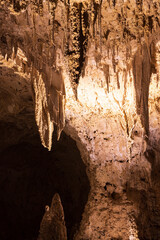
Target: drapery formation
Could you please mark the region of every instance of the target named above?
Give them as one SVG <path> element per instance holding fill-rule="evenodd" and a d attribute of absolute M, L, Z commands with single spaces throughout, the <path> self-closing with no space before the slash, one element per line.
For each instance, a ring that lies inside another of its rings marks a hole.
<path fill-rule="evenodd" d="M 137 112 L 141 117 L 142 126 L 144 127 L 147 137 L 149 133 L 149 120 L 148 103 L 149 89 L 151 74 L 156 71 L 155 67 L 155 54 L 154 56 L 155 51 L 153 53 L 153 49 L 155 50 L 154 43 L 153 41 L 152 43 L 148 45 L 145 43 L 141 46 L 138 49 L 134 57 L 133 62 L 133 70 L 134 82 L 136 94 L 136 100 Z"/>
<path fill-rule="evenodd" d="M 51 150 L 52 144 L 52 134 L 54 130 L 54 123 L 57 127 L 57 138 L 59 139 L 61 131 L 63 130 L 65 122 L 64 112 L 65 98 L 65 94 L 64 85 L 62 80 L 62 76 L 60 72 L 55 72 L 51 67 L 50 72 L 50 79 L 52 79 L 52 83 L 48 86 L 46 88 L 46 85 L 42 76 L 37 73 L 37 75 L 33 75 L 33 83 L 35 94 L 35 117 L 40 134 L 41 140 L 43 145 L 50 150 Z"/>

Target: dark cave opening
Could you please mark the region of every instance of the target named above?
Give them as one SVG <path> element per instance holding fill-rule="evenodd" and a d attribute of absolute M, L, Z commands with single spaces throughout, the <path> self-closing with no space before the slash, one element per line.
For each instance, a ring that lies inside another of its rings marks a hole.
<path fill-rule="evenodd" d="M 68 239 L 73 239 L 73 237 L 80 224 L 85 205 L 87 201 L 90 188 L 85 166 L 81 158 L 75 142 L 68 136 L 63 132 L 59 142 L 54 140 L 53 145 L 53 150 L 50 152 L 41 146 L 38 134 L 32 136 L 32 141 L 25 142 L 25 140 L 15 145 L 9 146 L 0 152 L 0 214 L 1 218 L 0 225 L 0 240 L 30 240 L 37 239 L 42 218 L 44 214 L 46 205 L 50 205 L 53 196 L 57 191 L 61 198 L 64 211 L 66 225 L 67 229 Z"/>

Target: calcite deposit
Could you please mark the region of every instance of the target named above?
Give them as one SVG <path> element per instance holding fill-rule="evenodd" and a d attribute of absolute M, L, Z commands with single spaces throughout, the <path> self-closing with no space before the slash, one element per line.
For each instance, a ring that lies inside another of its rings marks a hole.
<path fill-rule="evenodd" d="M 51 205 L 51 207 L 47 206 L 46 207 L 46 211 L 43 217 L 40 227 L 40 233 L 38 238 L 39 240 L 48 239 L 56 239 L 54 240 L 62 239 L 67 240 L 67 234 L 64 219 L 64 213 L 63 208 L 59 194 L 56 193 L 53 197 Z"/>
<path fill-rule="evenodd" d="M 61 140 L 62 131 L 75 141 L 80 152 L 89 183 L 84 191 L 83 207 L 79 205 L 81 215 L 75 224 L 70 220 L 71 224 L 65 225 L 70 229 L 67 237 L 63 225 L 57 225 L 58 232 L 46 225 L 46 237 L 40 236 L 44 240 L 49 240 L 51 236 L 58 240 L 72 239 L 77 240 L 122 240 L 151 239 L 156 240 L 160 239 L 160 202 L 159 198 L 160 176 L 160 128 L 160 0 L 31 0 L 7 0 L 0 3 L 0 108 L 1 152 L 5 153 L 9 146 L 20 144 L 24 141 L 30 144 L 39 147 L 33 136 L 38 132 L 43 146 L 52 152 L 56 151 L 55 141 L 52 134 L 56 132 L 57 140 Z M 72 219 L 73 210 L 69 214 L 64 208 L 64 217 Z M 64 199 L 70 203 L 71 199 L 66 190 Z M 66 150 L 62 147 L 62 157 L 67 154 Z M 79 199 L 83 191 L 76 195 L 75 199 Z M 56 187 L 56 192 L 60 194 L 60 187 Z M 81 169 L 79 164 L 72 169 Z M 81 203 L 72 201 L 72 205 Z M 0 176 L 0 183 L 4 177 Z M 62 181 L 61 185 L 65 185 L 65 181 Z M 79 176 L 86 177 L 84 173 Z M 11 238 L 17 240 L 16 236 Z"/>

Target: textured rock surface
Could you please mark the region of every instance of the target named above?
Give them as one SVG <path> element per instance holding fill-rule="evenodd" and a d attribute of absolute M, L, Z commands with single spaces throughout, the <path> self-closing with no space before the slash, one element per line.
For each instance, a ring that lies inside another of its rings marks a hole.
<path fill-rule="evenodd" d="M 67 233 L 64 219 L 64 215 L 63 208 L 59 194 L 56 193 L 53 197 L 50 209 L 49 206 L 46 206 L 46 211 L 43 217 L 40 227 L 40 233 L 38 239 L 41 240 L 54 240 L 52 239 L 59 240 L 67 240 Z"/>
<path fill-rule="evenodd" d="M 53 123 L 57 126 L 58 139 L 62 129 L 75 140 L 87 169 L 87 173 L 91 187 L 80 226 L 74 236 L 74 240 L 152 239 L 156 240 L 160 239 L 159 174 L 159 139 L 160 109 L 159 105 L 160 79 L 160 6 L 159 1 L 122 0 L 112 1 L 85 0 L 55 1 L 16 1 L 1 1 L 0 7 L 1 35 L 1 80 L 0 84 L 1 96 L 1 125 L 5 127 L 5 122 L 9 122 L 11 127 L 17 120 L 16 127 L 12 133 L 13 137 L 22 127 L 23 129 L 16 139 L 12 138 L 2 141 L 4 147 L 33 133 L 36 129 L 33 119 L 34 112 L 41 138 L 42 144 L 50 150 L 52 142 Z M 34 102 L 34 108 L 31 100 L 33 96 Z"/>

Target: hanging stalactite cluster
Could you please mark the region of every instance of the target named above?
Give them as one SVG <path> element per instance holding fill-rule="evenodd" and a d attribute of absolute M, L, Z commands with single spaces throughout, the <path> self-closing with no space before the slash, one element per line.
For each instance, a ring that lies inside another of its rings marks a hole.
<path fill-rule="evenodd" d="M 64 127 L 65 121 L 64 111 L 65 99 L 65 91 L 63 78 L 61 69 L 56 67 L 56 50 L 55 46 L 53 42 L 54 32 L 54 11 L 56 7 L 55 1 L 51 1 L 48 9 L 51 13 L 50 20 L 50 24 L 46 33 L 40 33 L 38 29 L 39 27 L 37 19 L 43 21 L 43 1 L 39 0 L 30 2 L 30 7 L 32 11 L 32 19 L 30 19 L 30 23 L 32 26 L 32 31 L 28 32 L 25 32 L 23 40 L 19 35 L 19 29 L 12 33 L 12 29 L 7 36 L 3 32 L 3 27 L 1 34 L 2 34 L 0 39 L 3 43 L 2 48 L 2 53 L 7 59 L 12 58 L 21 69 L 26 74 L 31 77 L 31 81 L 33 90 L 33 95 L 35 106 L 35 117 L 38 128 L 43 146 L 51 150 L 52 144 L 52 134 L 54 130 L 54 125 L 56 125 L 57 133 L 58 140 L 61 132 Z M 27 19 L 24 19 L 24 24 L 27 24 L 26 28 L 28 27 L 28 23 L 27 14 L 25 15 Z M 18 1 L 8 3 L 15 7 Z M 22 57 L 19 56 L 20 48 L 22 51 Z M 26 1 L 26 7 L 28 2 Z M 49 28 L 51 24 L 52 28 Z M 44 37 L 46 40 L 45 42 Z"/>
<path fill-rule="evenodd" d="M 32 33 L 25 32 L 24 39 L 16 33 L 5 34 L 2 28 L 1 33 L 1 52 L 5 56 L 7 52 L 7 59 L 13 55 L 16 58 L 18 46 L 23 50 L 27 59 L 27 63 L 23 62 L 24 71 L 31 71 L 33 86 L 35 93 L 35 99 L 36 119 L 43 145 L 50 149 L 53 129 L 53 124 L 57 125 L 58 133 L 58 139 L 64 126 L 64 111 L 65 93 L 62 70 L 57 67 L 56 56 L 59 48 L 64 55 L 64 58 L 68 71 L 72 88 L 77 98 L 77 89 L 80 76 L 83 75 L 85 69 L 87 52 L 92 43 L 95 47 L 94 55 L 97 66 L 101 66 L 103 72 L 106 79 L 106 95 L 110 90 L 110 73 L 113 69 L 117 89 L 121 89 L 120 72 L 123 70 L 119 68 L 119 60 L 118 55 L 122 45 L 125 52 L 126 68 L 123 69 L 124 73 L 130 70 L 131 61 L 133 57 L 133 71 L 136 93 L 137 109 L 137 113 L 142 115 L 142 123 L 148 133 L 148 95 L 151 73 L 156 71 L 156 61 L 153 55 L 155 51 L 156 34 L 159 30 L 160 26 L 160 5 L 154 1 L 144 1 L 140 0 L 134 1 L 128 0 L 122 3 L 120 1 L 87 0 L 83 1 L 69 0 L 64 1 L 56 0 L 50 0 L 46 1 L 40 0 L 7 0 L 4 4 L 12 8 L 16 13 L 26 9 L 26 18 L 28 18 L 27 12 L 30 7 L 33 19 L 27 22 L 27 26 L 31 25 Z M 105 57 L 102 48 L 107 49 L 108 58 L 110 58 L 112 64 L 105 63 L 101 61 Z M 48 23 L 46 32 L 36 32 L 40 25 L 45 24 L 46 18 Z M 132 41 L 138 46 L 137 53 L 133 56 Z M 57 19 L 56 11 L 64 8 L 63 15 L 60 12 Z M 60 45 L 58 42 L 61 37 L 57 38 L 59 33 L 63 38 Z M 44 15 L 47 8 L 47 17 Z M 148 66 L 145 72 L 145 66 Z M 12 53 L 14 48 L 14 55 Z"/>
<path fill-rule="evenodd" d="M 148 103 L 149 87 L 151 75 L 152 73 L 156 73 L 156 68 L 155 51 L 156 53 L 155 45 L 160 27 L 160 5 L 156 2 L 151 2 L 138 0 L 134 2 L 129 0 L 122 4 L 119 4 L 119 1 L 110 1 L 102 3 L 102 13 L 103 17 L 101 25 L 103 30 L 102 34 L 103 44 L 107 45 L 109 54 L 112 58 L 112 67 L 115 74 L 117 84 L 117 88 L 120 88 L 119 73 L 120 69 L 118 67 L 118 54 L 119 56 L 118 50 L 122 45 L 126 47 L 126 67 L 125 71 L 133 70 L 133 74 L 135 87 L 136 96 L 137 112 L 140 115 L 142 124 L 145 130 L 147 137 L 149 133 L 149 122 Z M 132 43 L 136 43 L 138 49 L 134 56 L 133 55 Z M 106 19 L 104 18 L 105 12 L 104 8 L 109 9 L 108 14 Z M 104 73 L 108 77 L 108 68 L 103 68 Z M 107 88 L 109 91 L 109 82 L 107 77 Z M 133 58 L 133 65 L 131 63 Z M 108 21 L 109 18 L 111 22 Z"/>
<path fill-rule="evenodd" d="M 67 30 L 68 28 L 68 37 L 66 41 L 65 55 L 67 59 L 69 71 L 70 75 L 71 83 L 75 96 L 77 97 L 77 87 L 79 79 L 80 76 L 82 71 L 83 65 L 85 59 L 85 55 L 88 43 L 89 32 L 88 11 L 88 3 L 84 2 L 85 3 L 81 3 L 71 2 L 69 5 L 69 2 L 67 6 L 68 18 L 67 16 L 68 21 L 67 26 L 68 24 Z"/>

